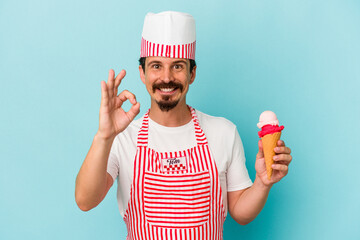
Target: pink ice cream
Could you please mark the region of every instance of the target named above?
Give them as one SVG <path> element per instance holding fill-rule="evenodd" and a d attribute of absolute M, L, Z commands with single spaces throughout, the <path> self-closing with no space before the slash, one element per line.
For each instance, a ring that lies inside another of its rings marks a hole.
<path fill-rule="evenodd" d="M 260 127 L 261 129 L 258 133 L 259 137 L 262 138 L 263 136 L 277 132 L 281 132 L 284 128 L 284 126 L 279 126 L 279 122 L 275 113 L 271 111 L 265 111 L 260 115 L 259 122 L 257 125 L 259 129 Z"/>

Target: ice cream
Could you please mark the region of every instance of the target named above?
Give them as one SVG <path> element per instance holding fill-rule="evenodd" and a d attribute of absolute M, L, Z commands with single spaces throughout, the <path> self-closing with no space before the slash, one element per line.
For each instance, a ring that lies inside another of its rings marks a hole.
<path fill-rule="evenodd" d="M 262 141 L 263 148 L 266 167 L 268 179 L 270 179 L 272 175 L 272 165 L 274 162 L 273 158 L 275 155 L 274 149 L 277 145 L 277 141 L 280 139 L 281 133 L 285 126 L 279 126 L 279 122 L 275 113 L 271 111 L 265 111 L 260 115 L 259 122 L 257 125 L 261 129 L 258 134 Z"/>

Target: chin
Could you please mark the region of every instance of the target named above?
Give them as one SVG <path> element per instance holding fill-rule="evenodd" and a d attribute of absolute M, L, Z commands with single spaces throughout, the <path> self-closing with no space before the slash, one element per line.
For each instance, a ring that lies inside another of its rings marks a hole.
<path fill-rule="evenodd" d="M 167 112 L 176 107 L 179 102 L 180 101 L 159 101 L 155 102 L 157 103 L 161 111 L 166 112 Z"/>

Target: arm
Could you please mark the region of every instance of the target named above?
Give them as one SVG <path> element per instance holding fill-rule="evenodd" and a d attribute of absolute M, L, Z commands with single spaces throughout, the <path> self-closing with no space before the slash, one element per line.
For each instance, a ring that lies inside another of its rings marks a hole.
<path fill-rule="evenodd" d="M 87 155 L 76 178 L 75 197 L 77 204 L 81 210 L 86 211 L 90 210 L 98 205 L 102 201 L 113 184 L 113 180 L 111 175 L 107 171 L 107 163 L 112 143 L 112 139 L 106 140 L 102 139 L 98 134 L 94 138 L 93 142 Z"/>
<path fill-rule="evenodd" d="M 77 204 L 82 211 L 87 211 L 97 206 L 102 201 L 113 184 L 113 180 L 110 174 L 107 173 L 107 164 L 112 144 L 116 135 L 123 131 L 126 128 L 139 112 L 140 108 L 140 104 L 136 100 L 134 95 L 126 90 L 117 95 L 118 86 L 125 75 L 125 70 L 121 71 L 114 80 L 114 70 L 110 70 L 109 75 L 108 82 L 101 81 L 101 101 L 100 110 L 99 129 L 95 136 L 89 151 L 81 167 L 76 179 L 75 192 L 75 199 Z M 123 102 L 125 102 L 128 98 L 133 105 L 127 113 L 121 107 Z"/>
<path fill-rule="evenodd" d="M 256 162 L 255 166 L 256 170 L 256 178 L 253 185 L 249 188 L 242 190 L 232 192 L 228 192 L 229 213 L 235 221 L 242 225 L 247 224 L 256 218 L 263 208 L 266 202 L 270 190 L 274 183 L 280 181 L 283 177 L 287 175 L 288 170 L 288 166 L 292 160 L 290 148 L 286 147 L 283 141 L 279 140 L 275 151 L 277 155 L 273 159 L 277 163 L 273 165 L 274 172 L 270 180 L 267 179 L 267 176 L 264 158 L 261 140 L 259 142 L 259 151 L 256 158 Z"/>

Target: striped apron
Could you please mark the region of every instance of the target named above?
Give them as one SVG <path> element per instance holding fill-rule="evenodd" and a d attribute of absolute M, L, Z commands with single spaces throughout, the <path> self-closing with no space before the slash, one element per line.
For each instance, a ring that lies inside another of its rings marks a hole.
<path fill-rule="evenodd" d="M 137 145 L 137 150 L 134 163 L 134 175 L 127 209 L 124 215 L 124 220 L 126 224 L 128 233 L 127 240 L 152 239 L 194 239 L 219 240 L 223 239 L 223 225 L 225 218 L 225 212 L 219 178 L 215 162 L 210 152 L 206 137 L 200 126 L 194 109 L 190 107 L 194 126 L 197 145 L 190 149 L 174 152 L 157 152 L 152 149 L 148 148 L 148 111 L 144 116 L 142 124 L 138 134 Z"/>

